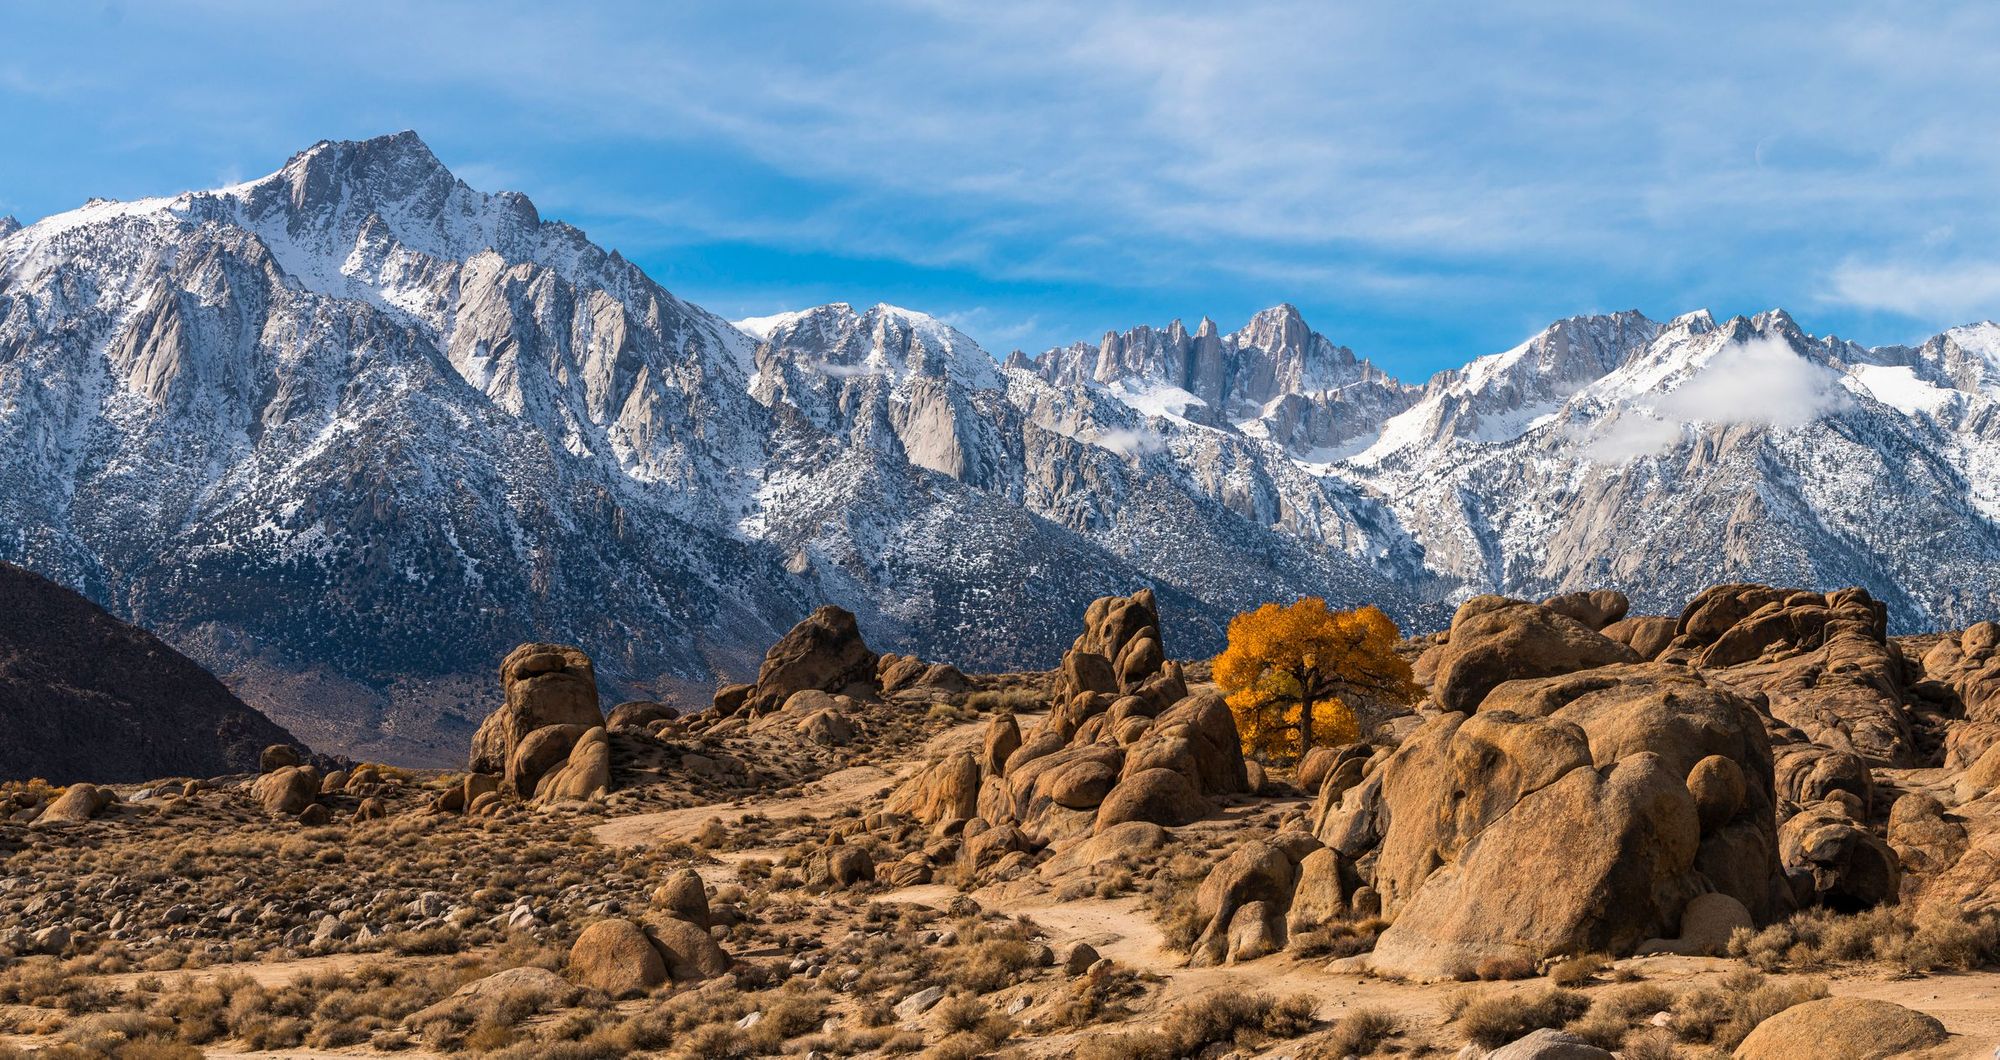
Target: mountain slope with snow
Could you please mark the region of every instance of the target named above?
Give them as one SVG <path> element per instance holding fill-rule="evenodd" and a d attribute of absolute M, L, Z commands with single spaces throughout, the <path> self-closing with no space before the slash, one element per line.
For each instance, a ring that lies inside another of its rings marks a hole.
<path fill-rule="evenodd" d="M 1659 324 L 1635 312 L 1574 318 L 1417 386 L 1396 380 L 1279 305 L 1226 334 L 1212 322 L 1133 330 L 999 364 L 971 338 L 921 311 L 831 304 L 730 323 L 677 297 L 517 194 L 473 191 L 407 134 L 310 147 L 268 177 L 215 191 L 85 207 L 20 228 L 0 223 L 0 446 L 0 552 L 161 633 L 313 745 L 405 761 L 452 760 L 491 693 L 491 665 L 518 640 L 563 638 L 591 650 L 610 696 L 690 694 L 747 670 L 776 633 L 821 601 L 855 609 L 875 645 L 981 667 L 1048 666 L 1089 598 L 1147 583 L 1158 590 L 1178 655 L 1212 651 L 1235 610 L 1303 593 L 1379 603 L 1408 624 L 1430 626 L 1464 595 L 1617 585 L 1659 610 L 1718 580 L 1866 586 L 1915 623 L 1948 626 L 1994 615 L 2000 559 L 2000 325 L 1957 327 L 1915 347 L 1868 348 L 1808 334 L 1781 312 L 1718 323 L 1702 312 Z"/>

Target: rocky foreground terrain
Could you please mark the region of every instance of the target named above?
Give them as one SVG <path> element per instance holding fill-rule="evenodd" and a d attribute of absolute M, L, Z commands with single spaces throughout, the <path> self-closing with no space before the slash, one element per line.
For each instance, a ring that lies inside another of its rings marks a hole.
<path fill-rule="evenodd" d="M 1427 695 L 1414 706 L 1370 704 L 1361 741 L 1284 763 L 1245 760 L 1231 715 L 1200 663 L 1168 660 L 1152 594 L 1099 599 L 1056 671 L 985 675 L 869 650 L 852 614 L 823 607 L 772 646 L 753 683 L 722 688 L 709 703 L 627 702 L 603 712 L 592 658 L 565 644 L 523 644 L 500 663 L 498 696 L 461 771 L 409 771 L 267 748 L 254 772 L 109 785 L 9 783 L 0 794 L 0 1057 L 358 1056 L 673 1057 L 918 1055 L 936 1057 L 1743 1057 L 1990 1056 L 2000 1029 L 2000 625 L 1900 638 L 1870 595 L 1727 584 L 1703 591 L 1674 616 L 1632 615 L 1617 592 L 1468 600 L 1446 630 L 1402 645 Z"/>

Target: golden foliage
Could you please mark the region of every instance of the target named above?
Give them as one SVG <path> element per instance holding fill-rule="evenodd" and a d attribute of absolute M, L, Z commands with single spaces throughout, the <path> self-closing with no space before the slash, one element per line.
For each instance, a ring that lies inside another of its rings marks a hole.
<path fill-rule="evenodd" d="M 1296 758 L 1314 746 L 1348 743 L 1360 737 L 1353 704 L 1365 700 L 1408 702 L 1420 694 L 1407 663 L 1394 651 L 1401 632 L 1388 616 L 1373 605 L 1333 612 L 1322 598 L 1311 597 L 1283 606 L 1271 602 L 1235 617 L 1229 627 L 1227 649 L 1213 661 L 1214 679 L 1227 695 L 1246 753 Z"/>

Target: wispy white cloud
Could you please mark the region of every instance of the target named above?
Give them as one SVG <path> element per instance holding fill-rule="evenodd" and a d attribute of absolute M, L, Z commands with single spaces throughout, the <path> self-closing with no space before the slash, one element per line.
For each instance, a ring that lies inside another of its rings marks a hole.
<path fill-rule="evenodd" d="M 1866 310 L 1883 311 L 1937 323 L 1964 323 L 2000 315 L 2000 261 L 1982 260 L 1929 263 L 1894 262 L 1890 263 L 1845 262 L 1830 273 L 1821 300 Z"/>
<path fill-rule="evenodd" d="M 1687 427 L 1694 424 L 1796 427 L 1808 424 L 1849 400 L 1836 371 L 1801 357 L 1781 338 L 1761 337 L 1725 346 L 1671 391 L 1617 409 L 1595 432 L 1585 450 L 1590 458 L 1601 463 L 1615 463 L 1668 451 L 1683 439 Z"/>

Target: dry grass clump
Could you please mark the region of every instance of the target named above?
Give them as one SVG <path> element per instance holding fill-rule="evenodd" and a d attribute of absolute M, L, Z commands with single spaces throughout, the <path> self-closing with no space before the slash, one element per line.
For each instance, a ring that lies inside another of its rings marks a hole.
<path fill-rule="evenodd" d="M 0 972 L 0 1002 L 59 1010 L 72 1015 L 106 1009 L 116 1002 L 119 994 L 90 980 L 77 963 L 44 956 L 27 958 Z"/>
<path fill-rule="evenodd" d="M 1829 996 L 1825 983 L 1816 979 L 1777 983 L 1750 969 L 1741 969 L 1724 977 L 1716 988 L 1700 987 L 1678 995 L 1671 1009 L 1669 1028 L 1683 1040 L 1710 1044 L 1725 1051 L 1733 1049 L 1763 1020 L 1795 1005 Z"/>
<path fill-rule="evenodd" d="M 1262 993 L 1208 995 L 1177 1007 L 1164 1018 L 1158 1030 L 1090 1038 L 1074 1054 L 1081 1060 L 1165 1060 L 1200 1055 L 1213 1046 L 1228 1045 L 1255 1051 L 1271 1041 L 1294 1038 L 1312 1030 L 1317 1024 L 1314 1014 L 1317 1002 L 1308 995 L 1295 995 L 1278 1001 Z"/>
<path fill-rule="evenodd" d="M 1472 971 L 1472 977 L 1482 981 L 1507 981 L 1531 978 L 1537 974 L 1536 962 L 1524 957 L 1489 957 L 1480 961 Z"/>
<path fill-rule="evenodd" d="M 1548 977 L 1556 986 L 1567 988 L 1579 987 L 1591 981 L 1613 963 L 1609 956 L 1598 954 L 1586 954 L 1571 957 L 1558 962 L 1549 968 Z"/>
<path fill-rule="evenodd" d="M 1354 921 L 1333 921 L 1291 936 L 1288 951 L 1300 958 L 1342 958 L 1372 951 L 1381 933 L 1389 924 L 1378 917 Z"/>
<path fill-rule="evenodd" d="M 1886 906 L 1853 914 L 1838 914 L 1825 909 L 1810 909 L 1758 931 L 1739 929 L 1731 938 L 1729 952 L 1763 971 L 1808 970 L 1846 962 L 1881 960 L 1913 973 L 1947 970 L 1967 971 L 2000 961 L 2000 915 L 1971 913 L 1939 902 L 1922 907 Z"/>
<path fill-rule="evenodd" d="M 166 1020 L 130 1012 L 96 1014 L 80 1020 L 63 1030 L 56 1045 L 35 1054 L 38 1058 L 56 1060 L 200 1060 L 201 1050 L 173 1039 L 173 1025 Z"/>
<path fill-rule="evenodd" d="M 1183 952 L 1190 950 L 1206 926 L 1196 906 L 1196 891 L 1212 866 L 1212 861 L 1182 850 L 1155 871 L 1149 892 L 1150 904 L 1154 918 L 1161 928 L 1168 947 Z"/>
<path fill-rule="evenodd" d="M 1677 1060 L 1680 1054 L 1671 1033 L 1663 1029 L 1653 1029 L 1638 1035 L 1628 1037 L 1620 1053 L 1622 1060 Z"/>
<path fill-rule="evenodd" d="M 1447 1001 L 1447 1012 L 1460 1034 L 1469 1041 L 1486 1049 L 1493 1049 L 1543 1028 L 1561 1028 L 1584 1014 L 1589 1007 L 1589 1000 L 1580 992 L 1551 985 L 1535 992 L 1505 992 L 1494 990 L 1470 994 L 1463 989 Z"/>
<path fill-rule="evenodd" d="M 1383 1048 L 1400 1030 L 1397 1018 L 1385 1009 L 1368 1007 L 1353 1010 L 1341 1016 L 1330 1035 L 1322 1041 L 1320 1053 L 1328 1057 L 1371 1056 Z"/>
<path fill-rule="evenodd" d="M 773 990 L 752 993 L 719 983 L 680 993 L 624 1019 L 582 1019 L 554 1024 L 535 1042 L 552 1046 L 567 1039 L 566 1052 L 571 1055 L 616 1057 L 667 1049 L 668 1055 L 689 1057 L 775 1055 L 786 1051 L 786 1043 L 817 1030 L 826 1018 L 833 995 L 800 981 L 790 981 Z M 754 1012 L 761 1015 L 747 1029 L 736 1026 Z"/>
<path fill-rule="evenodd" d="M 1038 712 L 1046 706 L 1043 700 L 1034 693 L 1019 689 L 976 691 L 966 698 L 965 707 L 974 712 L 1002 714 L 1014 714 Z"/>

